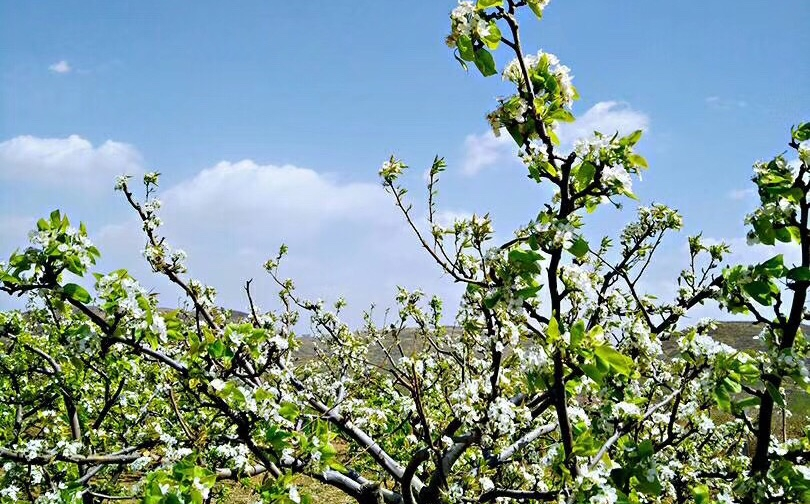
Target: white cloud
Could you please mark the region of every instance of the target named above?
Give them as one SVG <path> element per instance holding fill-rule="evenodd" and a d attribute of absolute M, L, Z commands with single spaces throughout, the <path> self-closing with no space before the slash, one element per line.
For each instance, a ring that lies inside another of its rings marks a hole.
<path fill-rule="evenodd" d="M 289 255 L 282 265 L 282 275 L 293 278 L 303 295 L 333 300 L 342 295 L 350 302 L 349 319 L 356 324 L 360 321 L 360 311 L 373 303 L 383 307 L 392 305 L 396 286 L 421 287 L 428 293 L 437 293 L 450 300 L 446 304 L 448 311 L 454 312 L 458 289 L 427 256 L 380 185 L 375 183 L 346 183 L 313 170 L 292 166 L 261 165 L 249 160 L 237 162 L 222 162 L 164 190 L 159 196 L 163 203 L 161 214 L 166 226 L 162 229 L 169 243 L 188 252 L 190 271 L 193 276 L 218 288 L 222 305 L 244 310 L 244 280 L 256 278 L 254 296 L 263 307 L 275 303 L 275 289 L 260 266 L 269 258 L 274 256 L 282 243 L 289 245 Z M 94 235 L 102 251 L 103 269 L 129 268 L 150 287 L 163 294 L 162 303 L 169 305 L 176 304 L 177 294 L 168 284 L 151 276 L 140 254 L 144 241 L 135 219 L 109 225 Z"/>
<path fill-rule="evenodd" d="M 0 244 L 3 244 L 4 248 L 0 253 L 0 260 L 7 259 L 6 255 L 12 251 L 14 247 L 22 246 L 26 244 L 28 231 L 34 228 L 35 218 L 13 215 L 0 215 Z"/>
<path fill-rule="evenodd" d="M 69 63 L 65 60 L 61 60 L 53 64 L 48 67 L 51 72 L 59 74 L 66 74 L 71 72 L 72 68 Z"/>
<path fill-rule="evenodd" d="M 252 233 L 255 225 L 252 219 L 273 221 L 277 228 L 294 230 L 298 233 L 313 232 L 336 221 L 369 222 L 391 222 L 393 215 L 393 206 L 379 184 L 355 183 L 341 184 L 313 170 L 291 166 L 259 165 L 249 159 L 235 163 L 222 162 L 171 188 L 162 195 L 165 205 L 178 215 L 202 218 L 208 223 L 225 223 L 233 228 L 248 227 Z"/>
<path fill-rule="evenodd" d="M 750 265 L 761 263 L 777 255 L 782 254 L 786 265 L 800 264 L 800 247 L 795 243 L 787 243 L 777 242 L 772 246 L 768 246 L 760 244 L 752 245 L 748 245 L 746 238 L 742 237 L 720 239 L 710 238 L 706 237 L 703 241 L 707 244 L 713 244 L 723 242 L 729 245 L 732 253 L 726 257 L 726 264 L 733 265 L 737 264 Z"/>
<path fill-rule="evenodd" d="M 444 226 L 450 226 L 458 221 L 470 219 L 472 217 L 472 213 L 464 211 L 441 210 L 443 211 L 438 211 L 435 215 L 435 220 L 439 225 Z"/>
<path fill-rule="evenodd" d="M 631 108 L 628 104 L 615 101 L 604 101 L 596 104 L 589 109 L 573 123 L 562 123 L 556 131 L 563 149 L 570 149 L 576 140 L 585 137 L 590 137 L 595 130 L 607 134 L 612 134 L 618 131 L 621 134 L 628 134 L 638 129 L 647 130 L 650 122 L 647 115 Z M 499 165 L 519 163 L 516 153 L 517 149 L 513 140 L 505 131 L 498 137 L 489 131 L 484 133 L 467 135 L 464 142 L 464 156 L 461 170 L 467 175 L 475 175 L 485 169 Z"/>
<path fill-rule="evenodd" d="M 729 99 L 717 96 L 710 96 L 705 99 L 705 103 L 711 108 L 719 110 L 728 110 L 734 108 L 744 108 L 748 106 L 747 101 L 743 100 L 739 100 Z"/>
<path fill-rule="evenodd" d="M 564 123 L 559 126 L 557 134 L 563 146 L 571 146 L 578 139 L 592 136 L 594 131 L 610 135 L 617 132 L 621 135 L 625 135 L 637 130 L 649 130 L 649 119 L 647 115 L 631 108 L 628 104 L 615 101 L 604 101 L 596 104 L 589 109 L 573 123 Z"/>
<path fill-rule="evenodd" d="M 512 163 L 516 162 L 515 155 L 517 149 L 513 140 L 508 134 L 504 133 L 497 137 L 490 131 L 480 134 L 471 134 L 466 137 L 464 143 L 464 159 L 462 163 L 462 170 L 464 174 L 472 176 L 477 174 L 481 171 L 499 164 Z"/>
<path fill-rule="evenodd" d="M 746 188 L 744 189 L 736 189 L 732 190 L 727 194 L 728 198 L 735 201 L 739 201 L 746 200 L 756 195 L 757 191 L 752 188 Z"/>
<path fill-rule="evenodd" d="M 115 176 L 123 174 L 138 174 L 143 171 L 141 155 L 135 148 L 127 144 L 109 140 L 96 147 L 89 141 L 77 135 L 72 135 L 66 138 L 42 138 L 31 136 L 19 136 L 0 143 L 0 179 L 34 182 L 50 185 L 78 185 L 89 189 L 112 188 Z"/>

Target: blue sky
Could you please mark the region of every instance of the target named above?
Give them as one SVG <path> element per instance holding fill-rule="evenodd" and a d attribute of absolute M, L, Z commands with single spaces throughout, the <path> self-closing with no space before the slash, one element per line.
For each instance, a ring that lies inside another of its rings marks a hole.
<path fill-rule="evenodd" d="M 411 256 L 417 250 L 379 190 L 376 174 L 380 162 L 393 152 L 413 166 L 412 195 L 420 195 L 421 174 L 436 153 L 447 157 L 449 167 L 442 188 L 442 203 L 448 214 L 492 211 L 501 237 L 529 218 L 546 193 L 531 186 L 504 146 L 487 138 L 484 117 L 497 96 L 510 92 L 499 79 L 463 73 L 443 43 L 453 0 L 320 2 L 194 2 L 18 1 L 0 0 L 0 243 L 4 254 L 20 243 L 34 218 L 59 206 L 90 225 L 108 259 L 101 266 L 126 266 L 145 275 L 137 254 L 141 239 L 131 232 L 131 215 L 111 188 L 117 172 L 155 170 L 164 173 L 167 235 L 190 253 L 193 272 L 221 288 L 225 305 L 238 306 L 242 278 L 259 275 L 256 268 L 282 240 L 292 243 L 291 273 L 312 296 L 345 294 L 354 304 L 387 303 L 396 284 L 417 285 L 452 297 L 456 291 L 428 262 Z M 583 127 L 645 127 L 648 131 L 640 147 L 652 168 L 635 188 L 643 202 L 665 202 L 683 211 L 688 230 L 741 245 L 743 216 L 754 204 L 748 183 L 751 162 L 784 151 L 790 125 L 810 118 L 809 3 L 804 0 L 758 1 L 606 2 L 554 0 L 542 22 L 524 21 L 524 47 L 555 52 L 571 69 L 582 98 L 574 112 L 590 119 Z M 594 235 L 620 226 L 629 216 L 608 210 L 594 219 Z M 673 239 L 664 252 L 676 264 L 682 240 Z M 759 252 L 740 250 L 740 259 L 756 258 Z"/>

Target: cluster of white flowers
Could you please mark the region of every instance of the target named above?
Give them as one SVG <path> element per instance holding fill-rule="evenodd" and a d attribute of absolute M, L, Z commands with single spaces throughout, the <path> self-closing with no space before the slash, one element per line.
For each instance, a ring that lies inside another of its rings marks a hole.
<path fill-rule="evenodd" d="M 573 103 L 576 93 L 573 85 L 569 67 L 562 65 L 556 55 L 541 50 L 535 55 L 526 55 L 522 58 L 527 72 L 530 75 L 540 68 L 547 69 L 547 76 L 555 79 L 558 85 L 561 98 L 564 106 L 569 106 Z M 519 59 L 515 58 L 505 66 L 502 74 L 504 80 L 519 84 L 523 82 L 523 70 Z"/>
<path fill-rule="evenodd" d="M 459 417 L 470 424 L 474 424 L 480 420 L 480 414 L 478 406 L 482 399 L 491 389 L 490 382 L 484 378 L 479 379 L 469 379 L 463 382 L 456 390 L 451 393 L 450 398 Z"/>
<path fill-rule="evenodd" d="M 132 278 L 114 273 L 100 277 L 97 281 L 96 286 L 97 292 L 102 299 L 115 300 L 121 314 L 127 316 L 132 319 L 140 319 L 145 316 L 145 312 L 139 302 L 139 298 L 143 297 L 147 295 L 146 291 Z"/>
<path fill-rule="evenodd" d="M 630 323 L 626 323 L 622 325 L 622 331 L 623 335 L 622 342 L 623 346 L 633 348 L 637 350 L 639 355 L 648 358 L 657 358 L 663 351 L 661 343 L 658 337 L 649 331 L 649 327 L 641 317 L 632 319 Z"/>
<path fill-rule="evenodd" d="M 694 335 L 687 333 L 678 339 L 679 349 L 683 352 L 688 352 L 695 355 L 706 357 L 709 361 L 713 360 L 716 356 L 721 354 L 730 355 L 737 353 L 735 349 L 726 344 L 717 341 L 708 335 L 695 333 Z"/>
<path fill-rule="evenodd" d="M 189 279 L 188 285 L 192 292 L 196 297 L 201 306 L 205 309 L 209 310 L 215 308 L 216 296 L 217 293 L 215 287 L 204 285 L 196 279 Z"/>
<path fill-rule="evenodd" d="M 396 159 L 392 156 L 390 159 L 384 162 L 379 172 L 379 176 L 387 183 L 393 183 L 403 172 L 408 167 L 401 161 Z"/>
<path fill-rule="evenodd" d="M 593 275 L 578 265 L 571 264 L 569 265 L 564 265 L 560 267 L 560 277 L 565 284 L 567 288 L 574 292 L 579 294 L 580 300 L 588 300 L 595 301 L 597 296 L 595 279 Z"/>
<path fill-rule="evenodd" d="M 588 466 L 581 468 L 580 473 L 577 477 L 577 482 L 582 490 L 593 492 L 588 501 L 589 504 L 613 504 L 618 501 L 618 496 L 614 487 L 608 483 L 608 477 L 609 471 L 603 462 L 591 469 Z"/>
<path fill-rule="evenodd" d="M 570 421 L 573 423 L 583 422 L 586 426 L 590 426 L 591 421 L 587 413 L 583 408 L 576 406 L 568 406 L 568 413 Z"/>
<path fill-rule="evenodd" d="M 161 201 L 153 198 L 143 204 L 144 215 L 143 226 L 144 231 L 153 232 L 164 224 L 159 216 L 157 212 L 162 205 Z"/>
<path fill-rule="evenodd" d="M 471 1 L 464 0 L 460 0 L 457 7 L 455 7 L 451 13 L 451 27 L 452 33 L 450 37 L 453 40 L 460 36 L 466 36 L 472 39 L 481 39 L 490 36 L 490 27 L 488 22 L 482 18 Z"/>
<path fill-rule="evenodd" d="M 705 414 L 701 414 L 695 421 L 697 427 L 700 432 L 704 434 L 709 433 L 713 431 L 715 427 L 714 423 L 710 416 Z"/>
<path fill-rule="evenodd" d="M 515 405 L 507 399 L 499 396 L 492 403 L 488 412 L 490 418 L 494 423 L 498 431 L 504 433 L 511 434 L 515 428 L 514 422 L 516 414 L 515 409 Z"/>
<path fill-rule="evenodd" d="M 618 165 L 616 166 L 606 166 L 602 172 L 602 181 L 609 186 L 618 186 L 627 191 L 632 191 L 632 180 L 630 175 L 628 172 L 623 166 Z"/>
<path fill-rule="evenodd" d="M 36 247 L 39 247 L 46 251 L 54 250 L 60 253 L 65 257 L 76 258 L 83 269 L 89 268 L 94 262 L 94 258 L 90 250 L 95 247 L 86 234 L 86 233 L 69 225 L 63 232 L 59 226 L 52 226 L 45 229 L 32 230 L 29 234 L 29 239 L 31 244 Z M 58 264 L 57 267 L 62 266 L 62 264 Z"/>
<path fill-rule="evenodd" d="M 637 418 L 641 416 L 642 412 L 638 405 L 624 401 L 612 405 L 612 414 L 614 417 L 623 419 L 628 418 Z"/>
<path fill-rule="evenodd" d="M 520 356 L 520 362 L 523 369 L 528 370 L 539 370 L 548 367 L 550 364 L 550 357 L 544 348 L 539 346 L 534 346 L 527 350 L 515 349 L 516 353 Z"/>
<path fill-rule="evenodd" d="M 73 456 L 78 454 L 82 448 L 82 443 L 79 441 L 70 441 L 60 440 L 57 444 L 55 448 L 61 452 L 63 456 Z"/>
<path fill-rule="evenodd" d="M 610 137 L 601 134 L 597 134 L 593 136 L 576 140 L 574 144 L 574 151 L 581 159 L 590 156 L 594 156 L 596 160 L 600 160 L 601 153 L 605 150 L 615 146 L 611 141 Z"/>
<path fill-rule="evenodd" d="M 541 221 L 535 221 L 530 224 L 530 229 L 546 247 L 568 249 L 572 244 L 575 237 L 575 228 L 571 223 L 555 219 L 548 223 Z"/>
<path fill-rule="evenodd" d="M 207 484 L 202 482 L 198 477 L 195 477 L 192 482 L 192 488 L 198 491 L 202 498 L 203 502 L 207 501 L 210 491 L 211 487 Z"/>
<path fill-rule="evenodd" d="M 35 504 L 62 504 L 62 499 L 59 491 L 51 490 L 46 492 L 41 495 L 35 500 Z"/>
<path fill-rule="evenodd" d="M 114 187 L 115 191 L 121 191 L 126 187 L 127 187 L 129 179 L 132 177 L 128 175 L 121 175 L 117 177 L 116 176 L 116 181 Z"/>
<path fill-rule="evenodd" d="M 152 245 L 147 245 L 143 251 L 143 255 L 155 270 L 160 270 L 163 266 L 168 266 L 171 271 L 175 273 L 187 273 L 187 267 L 185 263 L 187 257 L 186 252 L 181 249 L 172 250 L 168 245 L 162 243 L 156 246 Z"/>
<path fill-rule="evenodd" d="M 46 446 L 45 445 L 45 441 L 41 439 L 30 439 L 24 446 L 22 450 L 22 454 L 26 459 L 31 460 L 44 454 Z"/>
<path fill-rule="evenodd" d="M 130 469 L 137 472 L 142 470 L 152 463 L 152 457 L 144 455 L 137 458 L 136 460 L 129 464 Z"/>
<path fill-rule="evenodd" d="M 7 498 L 13 502 L 17 502 L 20 490 L 16 485 L 10 485 L 6 487 L 1 489 L 0 490 L 0 498 Z"/>
<path fill-rule="evenodd" d="M 158 337 L 160 342 L 167 342 L 167 330 L 164 318 L 154 309 L 151 315 L 151 323 L 147 322 L 146 312 L 142 304 L 152 305 L 148 292 L 135 280 L 119 272 L 109 274 L 99 277 L 96 283 L 96 290 L 100 298 L 113 303 L 117 314 L 122 322 L 134 324 L 132 328 L 147 330 Z"/>

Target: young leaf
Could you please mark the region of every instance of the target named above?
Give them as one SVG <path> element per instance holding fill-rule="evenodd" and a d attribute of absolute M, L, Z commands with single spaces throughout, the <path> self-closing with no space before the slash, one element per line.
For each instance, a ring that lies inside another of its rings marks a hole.
<path fill-rule="evenodd" d="M 498 72 L 497 71 L 494 60 L 490 52 L 483 48 L 475 50 L 474 57 L 474 62 L 481 73 L 486 77 L 494 75 Z"/>
<path fill-rule="evenodd" d="M 580 258 L 584 257 L 588 253 L 589 249 L 588 242 L 584 240 L 580 235 L 572 244 L 569 250 L 575 257 Z"/>
<path fill-rule="evenodd" d="M 503 0 L 478 0 L 476 7 L 477 10 L 482 10 L 495 7 L 503 7 Z"/>
<path fill-rule="evenodd" d="M 76 301 L 83 303 L 88 303 L 91 301 L 91 297 L 87 290 L 80 286 L 74 283 L 70 283 L 63 286 L 62 291 L 70 298 Z"/>

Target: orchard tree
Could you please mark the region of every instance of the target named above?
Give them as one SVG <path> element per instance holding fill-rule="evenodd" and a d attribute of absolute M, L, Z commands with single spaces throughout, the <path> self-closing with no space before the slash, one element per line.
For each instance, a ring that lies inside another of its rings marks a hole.
<path fill-rule="evenodd" d="M 641 281 L 665 235 L 682 227 L 679 213 L 663 205 L 644 206 L 617 237 L 596 239 L 584 233 L 583 216 L 634 199 L 633 180 L 648 164 L 636 151 L 641 131 L 624 136 L 608 130 L 578 141 L 571 153 L 560 147 L 554 130 L 575 119 L 570 109 L 577 96 L 569 71 L 553 54 L 524 52 L 517 15 L 524 9 L 542 19 L 547 0 L 483 0 L 461 3 L 451 13 L 450 45 L 457 60 L 487 76 L 499 74 L 492 52 L 499 49 L 514 58 L 499 71 L 515 89 L 487 115 L 494 133 L 512 137 L 531 182 L 550 187 L 554 193 L 507 243 L 494 243 L 490 218 L 476 215 L 444 227 L 436 220 L 436 185 L 445 163 L 437 157 L 429 171 L 427 227 L 421 225 L 398 180 L 407 166 L 392 156 L 379 171 L 384 186 L 425 249 L 451 280 L 466 286 L 454 328 L 442 325 L 442 301 L 418 291 L 398 290 L 396 314 L 380 327 L 369 312 L 364 327 L 352 329 L 340 320 L 342 299 L 332 307 L 301 297 L 279 267 L 286 248 L 265 265 L 279 289 L 280 309 L 265 312 L 254 304 L 250 281 L 245 286 L 247 317 L 237 318 L 217 306 L 214 289 L 188 277 L 183 251 L 173 250 L 160 233 L 157 173 L 144 176 L 145 193 L 139 198 L 125 176 L 116 185 L 142 222 L 147 262 L 184 292 L 188 305 L 174 311 L 158 310 L 159 301 L 124 270 L 102 273 L 93 271 L 98 254 L 82 225 L 76 230 L 58 210 L 38 222 L 29 246 L 0 265 L 0 289 L 11 296 L 27 296 L 27 309 L 0 313 L 0 502 L 100 502 L 131 497 L 148 504 L 226 501 L 235 485 L 251 489 L 258 502 L 291 504 L 323 501 L 299 488 L 304 476 L 334 487 L 360 503 L 416 504 L 493 502 L 622 503 L 797 503 L 810 501 L 810 428 L 805 420 L 798 438 L 780 439 L 772 434 L 775 408 L 785 408 L 785 386 L 810 393 L 803 322 L 809 319 L 807 293 L 810 282 L 810 122 L 792 129 L 788 153 L 754 166 L 760 206 L 746 218 L 750 242 L 767 248 L 781 242 L 800 249 L 800 263 L 788 264 L 780 254 L 756 265 L 726 266 L 727 246 L 692 237 L 675 299 L 663 303 L 642 289 Z M 713 321 L 686 326 L 685 314 L 709 300 L 731 313 L 747 313 L 761 323 L 762 350 L 739 351 L 712 339 Z M 297 330 L 308 318 L 317 347 L 314 358 L 301 359 Z"/>

